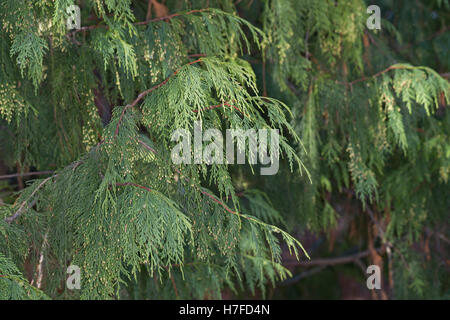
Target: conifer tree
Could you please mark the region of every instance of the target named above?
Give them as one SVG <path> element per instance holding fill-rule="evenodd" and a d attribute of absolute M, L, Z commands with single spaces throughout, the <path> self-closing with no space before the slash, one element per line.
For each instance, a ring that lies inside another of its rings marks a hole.
<path fill-rule="evenodd" d="M 384 281 L 379 298 L 448 298 L 449 285 L 439 246 L 445 246 L 450 198 L 448 179 L 450 171 L 450 131 L 448 65 L 450 3 L 446 0 L 420 1 L 403 6 L 388 0 L 377 1 L 382 13 L 381 30 L 368 30 L 368 4 L 361 0 L 197 0 L 34 0 L 26 1 L 4 0 L 0 1 L 0 159 L 17 180 L 18 193 L 9 191 L 16 181 L 3 181 L 0 206 L 0 298 L 5 299 L 194 299 L 221 298 L 225 290 L 238 297 L 247 292 L 267 299 L 280 282 L 288 283 L 297 267 L 318 256 L 314 246 L 306 246 L 300 235 L 307 231 L 323 236 L 334 255 L 356 250 L 365 251 L 352 260 L 362 266 L 361 258 L 382 268 Z M 280 171 L 272 176 L 259 176 L 260 164 L 251 165 L 251 153 L 246 151 L 247 165 L 172 162 L 173 133 L 181 128 L 193 134 L 196 122 L 206 129 L 279 129 Z M 68 266 L 80 268 L 80 290 L 67 287 Z M 288 291 L 279 290 L 281 297 L 293 297 Z"/>

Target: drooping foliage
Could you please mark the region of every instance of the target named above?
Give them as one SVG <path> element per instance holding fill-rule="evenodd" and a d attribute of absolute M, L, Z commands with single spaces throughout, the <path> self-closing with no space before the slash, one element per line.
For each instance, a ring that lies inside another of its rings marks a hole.
<path fill-rule="evenodd" d="M 385 255 L 392 298 L 439 296 L 449 289 L 436 256 L 422 257 L 414 248 L 426 230 L 432 235 L 449 216 L 450 132 L 448 66 L 448 1 L 420 1 L 410 6 L 398 6 L 389 0 L 379 2 L 383 15 L 382 30 L 367 30 L 367 5 L 364 1 L 298 0 L 192 0 L 87 0 L 23 1 L 5 0 L 0 3 L 0 148 L 5 166 L 23 171 L 53 171 L 43 178 L 34 180 L 0 207 L 0 278 L 1 298 L 41 297 L 37 287 L 53 298 L 77 299 L 138 298 L 220 298 L 223 291 L 260 293 L 265 297 L 268 287 L 288 278 L 293 271 L 283 266 L 283 258 L 306 260 L 310 257 L 296 236 L 306 230 L 329 233 L 344 219 L 354 229 L 341 247 L 369 247 L 372 262 Z M 171 159 L 172 133 L 179 128 L 194 132 L 194 122 L 206 129 L 278 129 L 280 133 L 281 167 L 275 176 L 259 176 L 259 165 L 204 164 L 174 164 Z M 81 290 L 69 290 L 66 286 L 68 265 L 81 267 Z M 81 8 L 81 29 L 67 30 L 68 6 L 75 4 Z M 432 19 L 428 26 L 406 24 L 412 19 Z M 24 280 L 25 266 L 31 266 L 32 287 Z M 432 266 L 438 270 L 436 278 L 428 279 L 424 271 Z M 416 5 L 430 14 L 417 13 Z"/>
<path fill-rule="evenodd" d="M 386 283 L 392 298 L 434 298 L 448 296 L 448 283 L 445 279 L 445 257 L 440 249 L 448 231 L 449 204 L 449 117 L 447 108 L 450 100 L 448 77 L 449 1 L 424 1 L 402 3 L 395 1 L 364 2 L 360 1 L 275 1 L 266 3 L 264 24 L 271 42 L 267 49 L 269 95 L 280 97 L 290 105 L 295 115 L 293 126 L 302 139 L 307 155 L 302 149 L 300 154 L 312 176 L 312 184 L 292 177 L 286 190 L 302 191 L 302 197 L 291 196 L 292 201 L 279 203 L 279 208 L 299 223 L 317 231 L 330 231 L 328 240 L 332 243 L 338 229 L 350 231 L 341 249 L 354 247 L 356 241 L 366 239 L 366 243 L 358 243 L 357 247 L 380 245 L 386 259 L 378 261 L 379 253 L 371 249 L 371 265 L 385 261 Z M 371 4 L 379 5 L 382 13 L 381 30 L 369 30 L 366 26 L 367 15 L 366 8 Z M 437 251 L 430 255 L 430 238 L 434 238 Z M 434 270 L 432 276 L 426 270 Z"/>

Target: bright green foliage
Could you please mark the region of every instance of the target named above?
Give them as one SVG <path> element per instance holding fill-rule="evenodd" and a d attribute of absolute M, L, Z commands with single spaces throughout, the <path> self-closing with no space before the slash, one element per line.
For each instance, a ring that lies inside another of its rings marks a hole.
<path fill-rule="evenodd" d="M 22 227 L 4 222 L 6 232 L 23 232 L 36 220 L 33 231 L 38 234 L 35 245 L 40 248 L 46 262 L 46 290 L 52 297 L 60 297 L 61 285 L 65 282 L 68 263 L 80 266 L 82 273 L 81 298 L 109 298 L 121 296 L 120 288 L 132 288 L 131 283 L 144 273 L 158 280 L 162 289 L 175 276 L 179 285 L 204 276 L 205 287 L 193 286 L 171 292 L 187 297 L 203 298 L 207 294 L 218 298 L 224 285 L 232 285 L 235 281 L 252 290 L 257 287 L 264 291 L 267 283 L 285 279 L 289 272 L 281 266 L 281 239 L 298 259 L 300 243 L 282 230 L 265 222 L 280 222 L 280 214 L 269 205 L 270 200 L 260 191 L 250 192 L 238 200 L 227 165 L 170 165 L 171 134 L 174 130 L 182 128 L 191 130 L 195 120 L 201 120 L 204 127 L 253 129 L 278 128 L 300 141 L 286 117 L 290 113 L 288 107 L 278 100 L 259 97 L 255 75 L 250 64 L 238 56 L 253 46 L 259 47 L 265 36 L 261 31 L 234 14 L 213 8 L 196 12 L 186 10 L 169 21 L 156 21 L 137 26 L 128 1 L 96 2 L 93 8 L 106 24 L 101 24 L 86 37 L 73 33 L 67 36 L 59 21 L 65 17 L 62 8 L 69 3 L 56 1 L 51 26 L 40 36 L 32 34 L 23 47 L 18 45 L 23 34 L 13 29 L 3 31 L 14 39 L 2 65 L 5 69 L 15 56 L 22 76 L 26 75 L 43 97 L 28 106 L 37 112 L 30 114 L 24 102 L 19 109 L 15 102 L 20 93 L 6 94 L 4 117 L 19 136 L 23 130 L 31 130 L 27 144 L 16 151 L 23 155 L 21 165 L 33 165 L 40 169 L 56 161 L 58 166 L 76 160 L 49 178 L 36 181 L 23 192 L 9 211 L 13 212 L 25 204 L 18 220 Z M 101 132 L 91 92 L 96 85 L 95 73 L 99 74 L 107 97 L 112 101 L 131 103 L 139 92 L 155 86 L 154 92 L 148 92 L 139 107 L 115 106 L 111 119 Z M 295 149 L 282 136 L 280 146 L 294 170 L 304 169 Z M 23 127 L 24 118 L 44 124 L 47 120 L 54 124 L 49 132 L 39 125 Z M 42 77 L 44 49 L 48 49 L 46 80 Z M 32 136 L 42 131 L 38 144 L 33 152 L 29 145 L 34 144 Z M 68 298 L 79 292 L 64 289 L 61 297 Z M 32 15 L 44 14 L 37 6 L 34 12 L 18 7 Z M 188 58 L 190 52 L 205 55 L 197 60 Z M 6 1 L 2 8 L 3 15 L 14 4 Z M 248 208 L 241 208 L 241 202 L 248 198 L 251 204 Z M 52 149 L 38 147 L 40 143 L 50 144 Z M 36 202 L 37 211 L 31 210 L 29 203 Z M 214 111 L 207 108 L 212 105 L 222 105 Z M 1 70 L 5 76 L 11 77 L 10 70 Z M 14 115 L 22 120 L 12 124 Z M 109 80 L 116 84 L 110 89 Z"/>
<path fill-rule="evenodd" d="M 42 290 L 52 298 L 78 299 L 151 298 L 219 298 L 226 288 L 237 294 L 245 290 L 266 296 L 266 288 L 292 275 L 283 265 L 284 250 L 301 261 L 310 257 L 293 234 L 303 230 L 326 231 L 335 226 L 342 213 L 340 201 L 348 196 L 366 224 L 372 225 L 367 212 L 374 212 L 385 227 L 380 243 L 393 246 L 397 297 L 406 299 L 412 286 L 415 297 L 424 297 L 432 282 L 425 277 L 421 260 L 409 249 L 426 228 L 432 228 L 448 217 L 450 158 L 450 116 L 444 107 L 450 103 L 450 84 L 436 70 L 448 69 L 448 31 L 429 49 L 417 52 L 392 49 L 389 41 L 412 42 L 401 22 L 382 20 L 382 31 L 368 31 L 366 25 L 367 14 L 365 1 L 297 0 L 198 1 L 166 0 L 161 6 L 168 10 L 167 17 L 154 8 L 152 18 L 147 16 L 149 1 L 127 0 L 48 1 L 33 0 L 31 5 L 21 1 L 5 0 L 0 3 L 0 146 L 6 166 L 56 171 L 46 178 L 36 179 L 21 192 L 13 204 L 0 205 L 0 275 L 0 298 L 40 298 L 41 291 L 29 286 L 16 267 L 30 263 L 43 278 Z M 281 170 L 275 177 L 258 177 L 258 165 L 196 164 L 173 165 L 171 158 L 172 134 L 177 128 L 193 132 L 196 120 L 206 129 L 280 129 Z M 67 7 L 75 3 L 80 5 L 82 30 L 66 30 Z M 67 267 L 72 264 L 81 268 L 81 290 L 66 289 Z M 435 1 L 429 5 L 448 19 L 448 1 Z M 429 63 L 424 54 L 432 51 L 444 59 L 437 64 Z M 445 27 L 445 18 L 438 18 L 430 31 Z M 402 22 L 407 12 L 394 6 L 394 11 Z M 394 5 L 382 0 L 382 11 Z M 447 290 L 438 276 L 440 291 Z"/>

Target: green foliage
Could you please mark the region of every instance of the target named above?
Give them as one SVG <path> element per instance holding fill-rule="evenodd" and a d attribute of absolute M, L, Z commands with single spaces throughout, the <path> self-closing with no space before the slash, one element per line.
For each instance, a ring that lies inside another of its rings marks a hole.
<path fill-rule="evenodd" d="M 44 293 L 28 283 L 23 277 L 18 269 L 11 260 L 7 258 L 0 252 L 0 300 L 18 300 L 29 299 L 33 300 L 48 299 L 48 298 Z"/>
<path fill-rule="evenodd" d="M 349 218 L 348 206 L 342 211 L 344 199 L 358 199 L 361 204 L 353 203 L 358 214 L 349 219 L 360 219 L 375 211 L 381 224 L 387 224 L 385 240 L 392 244 L 395 252 L 404 250 L 403 257 L 394 256 L 395 265 L 393 273 L 400 273 L 395 286 L 416 289 L 414 294 L 406 289 L 392 290 L 397 298 L 418 297 L 430 297 L 431 283 L 439 284 L 441 292 L 445 295 L 445 285 L 441 274 L 432 280 L 421 276 L 425 268 L 433 268 L 435 264 L 418 267 L 408 246 L 422 239 L 424 230 L 435 227 L 448 219 L 449 194 L 448 179 L 449 144 L 448 111 L 450 92 L 445 54 L 441 51 L 448 36 L 448 8 L 442 3 L 430 3 L 422 1 L 404 6 L 395 5 L 390 1 L 380 1 L 381 12 L 392 17 L 382 21 L 382 31 L 364 30 L 366 5 L 361 1 L 305 1 L 267 1 L 268 24 L 265 28 L 273 40 L 268 46 L 268 66 L 266 72 L 270 76 L 268 93 L 293 106 L 294 127 L 303 140 L 306 150 L 301 156 L 311 174 L 313 185 L 293 179 L 286 189 L 298 194 L 300 188 L 305 196 L 297 198 L 294 204 L 276 203 L 282 210 L 290 213 L 313 230 L 328 230 L 339 214 Z M 297 15 L 289 14 L 289 7 L 298 6 Z M 428 21 L 434 19 L 424 27 L 411 21 Z M 404 267 L 411 260 L 411 268 Z"/>
<path fill-rule="evenodd" d="M 448 71 L 448 1 L 415 2 L 429 13 L 439 9 L 439 17 L 422 27 L 410 27 L 412 13 L 425 20 L 420 10 L 397 7 L 387 0 L 379 2 L 383 12 L 391 10 L 395 18 L 383 16 L 382 31 L 367 31 L 365 1 L 297 0 L 234 1 L 230 0 L 190 1 L 168 0 L 161 4 L 170 15 L 153 10 L 153 16 L 147 16 L 147 1 L 107 0 L 71 1 L 67 0 L 26 2 L 6 0 L 0 4 L 0 142 L 2 160 L 10 169 L 55 171 L 48 177 L 31 181 L 15 200 L 0 207 L 0 298 L 40 298 L 45 296 L 21 276 L 25 264 L 38 265 L 44 283 L 38 285 L 51 298 L 79 299 L 219 298 L 227 288 L 236 295 L 246 291 L 266 297 L 267 288 L 293 275 L 283 265 L 283 258 L 306 259 L 310 257 L 297 238 L 302 231 L 330 231 L 349 210 L 341 204 L 349 198 L 358 220 L 373 226 L 368 213 L 375 212 L 385 231 L 379 237 L 383 245 L 392 244 L 394 252 L 395 298 L 439 297 L 446 290 L 441 267 L 436 267 L 438 278 L 428 279 L 420 258 L 411 249 L 427 228 L 432 228 L 448 220 L 450 159 L 449 81 L 442 76 Z M 197 120 L 204 129 L 279 129 L 282 161 L 277 177 L 257 177 L 258 165 L 204 164 L 175 164 L 171 161 L 172 133 L 179 128 L 192 133 Z M 82 30 L 66 30 L 67 6 L 80 4 Z M 78 265 L 81 270 L 81 290 L 68 290 L 65 286 L 68 265 Z M 441 289 L 434 296 L 427 294 L 435 284 Z M 366 241 L 366 233 L 356 240 L 359 246 Z M 426 40 L 432 32 L 438 32 L 436 39 Z"/>

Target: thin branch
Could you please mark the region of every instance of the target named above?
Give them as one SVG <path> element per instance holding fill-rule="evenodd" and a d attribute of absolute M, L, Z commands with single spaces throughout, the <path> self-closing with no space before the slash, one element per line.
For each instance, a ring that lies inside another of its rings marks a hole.
<path fill-rule="evenodd" d="M 57 175 L 53 175 L 53 176 L 47 178 L 41 182 L 38 186 L 31 194 L 29 198 L 22 202 L 22 203 L 19 208 L 12 216 L 5 218 L 5 220 L 7 223 L 11 223 L 12 222 L 21 215 L 22 211 L 24 210 L 25 206 L 31 198 L 33 198 L 37 191 L 49 180 L 56 176 Z M 33 201 L 32 204 L 33 206 L 35 203 L 35 201 Z"/>
<path fill-rule="evenodd" d="M 314 259 L 310 261 L 305 262 L 301 261 L 290 261 L 283 264 L 286 266 L 294 266 L 292 267 L 300 266 L 304 267 L 319 266 L 330 266 L 334 265 L 350 263 L 370 255 L 370 250 L 360 252 L 345 256 L 338 257 L 332 258 L 318 259 Z M 382 248 L 378 248 L 377 251 L 382 251 Z"/>
<path fill-rule="evenodd" d="M 226 211 L 232 214 L 238 215 L 240 214 L 236 212 L 231 210 L 226 204 L 219 200 L 214 196 L 206 191 L 200 190 L 200 192 L 204 195 L 205 195 L 215 202 L 222 206 Z M 146 149 L 155 154 L 157 154 L 156 150 L 152 148 L 142 141 L 138 140 L 139 143 L 143 145 Z M 142 186 L 132 183 L 127 183 L 123 184 L 115 184 L 118 185 L 131 185 L 137 187 L 139 187 L 148 191 L 151 191 L 151 189 L 146 187 Z M 243 195 L 243 193 L 237 193 L 236 195 L 239 197 Z M 180 174 L 180 173 L 177 169 L 178 174 Z"/>
<path fill-rule="evenodd" d="M 450 30 L 450 27 L 446 27 L 429 36 L 418 42 L 414 43 L 409 43 L 405 45 L 398 48 L 399 50 L 403 50 L 411 48 L 412 46 L 416 46 L 424 42 L 432 40 L 437 37 L 444 33 L 445 33 Z"/>
<path fill-rule="evenodd" d="M 450 244 L 450 240 L 443 234 L 428 227 L 426 227 L 427 232 L 431 233 L 429 234 L 434 234 L 434 235 L 442 240 L 448 244 Z"/>
<path fill-rule="evenodd" d="M 301 281 L 300 280 L 313 275 L 321 271 L 327 267 L 326 265 L 321 265 L 323 266 L 319 266 L 310 270 L 305 271 L 295 276 L 290 279 L 284 281 L 279 285 L 285 286 L 290 285 L 299 281 Z"/>
<path fill-rule="evenodd" d="M 204 195 L 205 195 L 213 201 L 221 206 L 229 213 L 242 217 L 239 213 L 230 209 L 225 203 L 218 199 L 213 195 L 203 190 L 199 191 Z M 120 186 L 132 186 L 140 188 L 149 192 L 153 191 L 150 188 L 137 184 L 129 182 L 125 183 L 118 183 L 115 185 Z M 157 154 L 156 150 L 155 150 L 140 140 L 138 140 L 139 143 L 143 145 L 146 149 L 155 154 Z M 248 220 L 252 220 L 254 219 L 247 217 L 243 217 Z M 178 174 L 180 174 L 181 173 L 177 170 Z"/>
<path fill-rule="evenodd" d="M 238 215 L 240 216 L 238 212 L 233 211 L 221 201 L 219 200 L 215 197 L 209 193 L 201 190 L 201 193 L 205 195 L 211 199 L 215 202 L 222 206 L 226 211 L 232 214 Z"/>
<path fill-rule="evenodd" d="M 367 269 L 366 265 L 359 259 L 356 259 L 354 262 L 357 266 L 361 268 L 362 272 L 365 274 Z"/>
<path fill-rule="evenodd" d="M 157 153 L 155 149 L 152 148 L 142 141 L 143 140 L 138 139 L 138 142 L 143 145 L 146 149 L 155 154 Z"/>
<path fill-rule="evenodd" d="M 0 175 L 0 180 L 12 178 L 17 177 L 21 177 L 37 175 L 43 175 L 52 174 L 55 172 L 53 171 L 36 171 L 38 172 L 33 172 L 19 173 L 4 175 Z"/>
<path fill-rule="evenodd" d="M 116 183 L 117 186 L 132 186 L 140 188 L 145 190 L 149 192 L 153 192 L 152 191 L 150 188 L 134 183 L 128 182 L 126 183 Z"/>
<path fill-rule="evenodd" d="M 24 210 L 25 206 L 31 198 L 33 198 L 37 191 L 49 180 L 58 176 L 58 174 L 55 174 L 51 176 L 44 179 L 25 201 L 23 201 L 18 210 L 11 216 L 4 219 L 7 223 L 11 223 L 21 215 L 23 210 Z M 71 164 L 73 166 L 73 170 L 75 170 L 82 162 L 83 161 L 78 161 Z M 35 205 L 36 201 L 37 200 L 33 200 L 30 206 L 32 207 Z M 95 147 L 97 148 L 101 143 L 100 143 Z"/>
<path fill-rule="evenodd" d="M 188 58 L 205 57 L 206 57 L 206 54 L 200 53 L 196 54 L 192 54 L 188 55 Z"/>
<path fill-rule="evenodd" d="M 126 105 L 122 111 L 118 122 L 116 126 L 115 135 L 115 139 L 117 136 L 119 131 L 119 127 L 123 119 L 124 115 L 127 110 L 127 109 L 132 108 L 137 105 L 137 103 L 141 101 L 144 97 L 155 90 L 159 89 L 161 87 L 167 83 L 173 76 L 177 75 L 180 70 L 184 67 L 197 63 L 202 62 L 201 58 L 194 61 L 190 62 L 176 70 L 168 77 L 165 80 L 149 89 L 146 90 L 140 93 L 136 99 L 130 104 Z"/>
<path fill-rule="evenodd" d="M 232 214 L 239 215 L 237 212 L 233 211 L 227 207 L 224 203 L 215 197 L 211 194 L 205 191 L 201 190 L 200 192 L 208 197 L 212 200 L 220 205 L 228 212 Z M 140 185 L 135 183 L 129 182 L 125 183 L 116 183 L 116 186 L 132 186 L 143 189 L 149 192 L 151 192 L 153 191 L 149 188 L 145 186 Z"/>
<path fill-rule="evenodd" d="M 368 80 L 373 79 L 391 70 L 398 69 L 405 69 L 405 67 L 392 65 L 392 66 L 389 67 L 369 77 L 364 77 L 354 80 L 350 82 L 341 82 L 348 86 L 352 86 L 353 84 Z"/>
<path fill-rule="evenodd" d="M 181 16 L 190 15 L 194 13 L 199 13 L 204 12 L 209 10 L 209 8 L 205 8 L 203 9 L 197 9 L 186 12 L 185 13 L 181 12 L 172 14 L 167 16 L 155 18 L 144 21 L 133 23 L 136 25 L 143 25 L 147 24 L 151 22 L 163 21 L 164 20 L 169 20 L 175 17 Z"/>
<path fill-rule="evenodd" d="M 175 17 L 186 15 L 190 15 L 190 14 L 203 12 L 209 10 L 209 8 L 203 8 L 205 9 L 192 10 L 184 13 L 182 12 L 172 14 L 167 16 L 155 18 L 153 19 L 147 19 L 147 20 L 134 23 L 134 25 L 145 25 L 149 23 L 154 22 L 166 20 L 169 20 Z M 109 26 L 102 24 L 98 24 L 96 25 L 86 26 L 72 31 L 68 34 L 74 35 L 77 33 L 84 31 L 89 31 L 94 29 L 101 28 L 109 29 Z"/>

